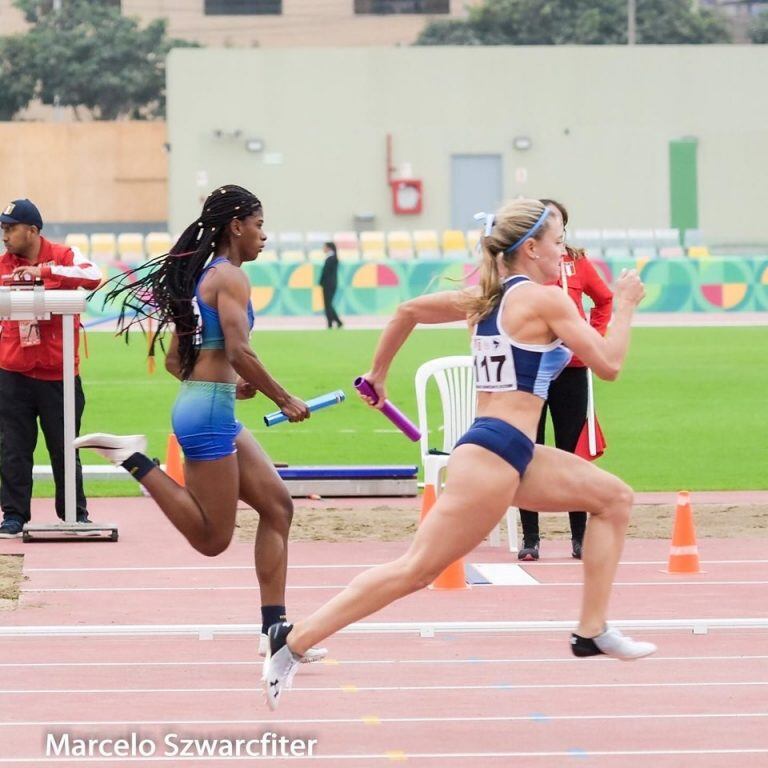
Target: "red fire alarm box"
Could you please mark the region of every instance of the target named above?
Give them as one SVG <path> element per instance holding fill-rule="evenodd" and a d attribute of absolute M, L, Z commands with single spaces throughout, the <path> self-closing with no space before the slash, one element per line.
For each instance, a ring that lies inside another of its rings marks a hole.
<path fill-rule="evenodd" d="M 415 179 L 397 179 L 391 181 L 393 209 L 395 214 L 419 214 L 422 210 L 423 196 L 422 181 Z"/>

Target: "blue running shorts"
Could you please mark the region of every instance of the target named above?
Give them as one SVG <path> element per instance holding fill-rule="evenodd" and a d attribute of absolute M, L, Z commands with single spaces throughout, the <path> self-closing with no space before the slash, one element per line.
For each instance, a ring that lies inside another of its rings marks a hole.
<path fill-rule="evenodd" d="M 234 415 L 235 401 L 235 385 L 227 383 L 196 381 L 183 381 L 172 411 L 172 427 L 186 458 L 193 461 L 211 461 L 231 455 L 236 452 L 235 439 L 242 428 L 242 424 L 236 420 Z"/>
<path fill-rule="evenodd" d="M 521 478 L 533 457 L 534 443 L 523 433 L 515 427 L 500 419 L 489 417 L 481 417 L 475 419 L 469 429 L 457 442 L 455 447 L 464 444 L 472 444 L 480 446 L 494 453 L 504 460 L 517 470 Z"/>

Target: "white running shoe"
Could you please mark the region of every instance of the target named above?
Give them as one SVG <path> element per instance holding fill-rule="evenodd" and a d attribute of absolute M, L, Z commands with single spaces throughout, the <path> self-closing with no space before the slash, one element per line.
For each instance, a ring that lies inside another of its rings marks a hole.
<path fill-rule="evenodd" d="M 300 663 L 306 664 L 321 661 L 327 656 L 328 652 L 326 648 L 321 647 L 319 648 L 310 648 L 304 655 L 300 657 Z M 261 634 L 259 641 L 259 656 L 266 657 L 269 645 L 268 634 Z"/>
<path fill-rule="evenodd" d="M 286 642 L 286 638 L 293 625 L 283 623 L 272 625 L 268 631 L 269 647 L 263 666 L 262 682 L 268 706 L 272 710 L 276 710 L 283 690 L 291 688 L 294 677 L 301 661 L 301 657 L 293 653 Z"/>
<path fill-rule="evenodd" d="M 607 628 L 602 634 L 592 638 L 585 638 L 575 634 L 571 634 L 571 647 L 573 654 L 579 657 L 584 657 L 602 654 L 624 661 L 630 661 L 648 656 L 656 652 L 657 646 L 652 643 L 641 641 L 636 641 L 629 637 L 622 634 L 617 628 Z"/>
<path fill-rule="evenodd" d="M 146 453 L 147 441 L 145 435 L 134 435 L 124 436 L 102 433 L 91 433 L 75 439 L 73 444 L 76 449 L 86 448 L 93 450 L 113 463 L 119 465 L 135 453 Z"/>

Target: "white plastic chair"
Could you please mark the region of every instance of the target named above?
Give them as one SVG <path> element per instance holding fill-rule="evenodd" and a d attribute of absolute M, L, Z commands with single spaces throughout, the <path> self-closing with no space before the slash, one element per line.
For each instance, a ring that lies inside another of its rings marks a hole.
<path fill-rule="evenodd" d="M 427 361 L 418 368 L 415 377 L 418 423 L 421 434 L 420 445 L 421 460 L 424 468 L 424 484 L 434 486 L 436 497 L 440 494 L 444 484 L 449 455 L 458 439 L 466 432 L 475 417 L 476 397 L 472 356 L 448 356 Z M 427 411 L 427 389 L 430 378 L 434 378 L 439 393 L 442 410 L 442 444 L 440 448 L 446 455 L 429 454 L 429 431 Z M 518 546 L 517 523 L 517 508 L 511 506 L 506 514 L 509 550 L 517 553 Z M 500 546 L 500 529 L 498 525 L 489 535 L 489 543 L 493 546 Z"/>

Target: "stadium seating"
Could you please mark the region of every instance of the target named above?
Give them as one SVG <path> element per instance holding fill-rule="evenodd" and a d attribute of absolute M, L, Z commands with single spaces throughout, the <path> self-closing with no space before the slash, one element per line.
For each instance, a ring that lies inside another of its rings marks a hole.
<path fill-rule="evenodd" d="M 387 252 L 390 259 L 403 261 L 413 259 L 415 255 L 413 240 L 410 231 L 400 230 L 398 231 L 390 231 L 387 235 Z"/>
<path fill-rule="evenodd" d="M 133 232 L 126 232 L 118 235 L 116 240 L 118 260 L 130 264 L 135 264 L 145 261 L 145 255 L 144 238 L 141 233 Z"/>
<path fill-rule="evenodd" d="M 65 241 L 65 245 L 74 249 L 76 248 L 85 258 L 89 258 L 90 254 L 90 241 L 88 235 L 83 233 L 71 233 L 66 236 Z"/>
<path fill-rule="evenodd" d="M 417 258 L 424 259 L 433 259 L 440 258 L 441 256 L 437 233 L 435 230 L 417 230 L 413 232 L 414 246 Z"/>
<path fill-rule="evenodd" d="M 299 264 L 308 261 L 322 265 L 325 258 L 323 247 L 325 242 L 335 242 L 340 262 L 355 263 L 362 261 L 408 261 L 414 259 L 474 259 L 482 230 L 475 229 L 466 231 L 449 229 L 440 232 L 431 230 L 353 231 L 338 231 L 332 234 L 325 231 L 267 233 L 266 249 L 260 255 L 260 262 L 280 261 L 289 264 Z M 687 230 L 682 234 L 676 228 L 635 229 L 577 229 L 567 233 L 567 242 L 574 246 L 584 248 L 592 258 L 611 260 L 618 259 L 692 258 L 699 259 L 711 257 L 711 252 L 700 229 Z M 139 232 L 109 233 L 72 233 L 66 236 L 65 242 L 103 267 L 117 260 L 132 264 L 167 254 L 175 241 L 168 232 L 156 231 L 144 236 Z"/>
<path fill-rule="evenodd" d="M 352 231 L 339 231 L 334 233 L 333 240 L 337 249 L 337 254 L 340 262 L 356 262 L 360 261 L 360 249 L 358 236 L 356 232 Z"/>
<path fill-rule="evenodd" d="M 626 230 L 622 229 L 603 229 L 601 233 L 603 253 L 606 259 L 615 259 L 630 258 L 632 255 L 629 238 Z"/>
<path fill-rule="evenodd" d="M 473 229 L 466 232 L 466 241 L 470 258 L 474 255 L 479 244 L 481 234 L 481 230 L 477 229 Z"/>
<path fill-rule="evenodd" d="M 323 263 L 325 259 L 325 254 L 323 250 L 324 243 L 332 241 L 332 237 L 329 232 L 319 231 L 311 231 L 306 233 L 305 241 L 307 252 L 307 257 L 309 261 L 316 263 Z"/>
<path fill-rule="evenodd" d="M 466 239 L 464 232 L 460 230 L 445 230 L 442 234 L 442 254 L 444 258 L 459 259 L 464 259 L 468 257 L 468 251 Z"/>
<path fill-rule="evenodd" d="M 169 252 L 173 244 L 170 234 L 166 232 L 149 232 L 146 236 L 144 245 L 147 259 L 151 259 L 160 256 Z"/>
<path fill-rule="evenodd" d="M 102 266 L 114 261 L 117 254 L 117 241 L 114 233 L 93 233 L 90 238 L 90 244 L 91 248 L 90 255 L 91 260 Z"/>
<path fill-rule="evenodd" d="M 602 239 L 600 230 L 596 229 L 575 229 L 572 234 L 569 230 L 566 237 L 568 243 L 576 247 L 585 249 L 591 252 L 595 249 L 602 249 Z"/>
<path fill-rule="evenodd" d="M 387 259 L 386 243 L 384 231 L 362 231 L 359 238 L 361 255 L 362 260 L 367 261 L 383 261 Z"/>

